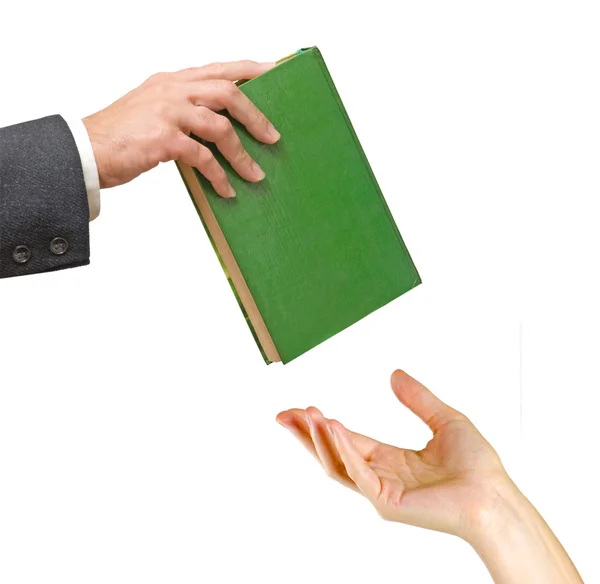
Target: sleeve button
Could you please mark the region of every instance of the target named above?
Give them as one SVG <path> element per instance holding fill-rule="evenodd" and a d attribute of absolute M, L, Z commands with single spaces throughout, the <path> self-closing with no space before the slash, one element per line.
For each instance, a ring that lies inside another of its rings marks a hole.
<path fill-rule="evenodd" d="M 24 264 L 28 262 L 31 257 L 31 250 L 27 246 L 23 245 L 18 245 L 13 251 L 12 257 L 15 262 L 19 264 Z"/>
<path fill-rule="evenodd" d="M 51 241 L 50 246 L 50 250 L 52 254 L 57 255 L 62 255 L 67 252 L 69 246 L 67 240 L 61 237 L 56 237 Z"/>

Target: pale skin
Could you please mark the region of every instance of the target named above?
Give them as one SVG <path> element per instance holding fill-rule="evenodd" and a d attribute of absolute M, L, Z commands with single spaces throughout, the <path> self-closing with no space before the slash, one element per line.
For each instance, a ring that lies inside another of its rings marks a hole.
<path fill-rule="evenodd" d="M 98 169 L 101 188 L 114 187 L 128 182 L 162 162 L 179 161 L 196 168 L 210 181 L 219 195 L 227 198 L 234 197 L 235 193 L 224 170 L 206 146 L 191 138 L 191 134 L 215 144 L 234 170 L 247 181 L 258 182 L 266 175 L 245 150 L 229 119 L 220 112 L 227 111 L 232 118 L 240 122 L 255 139 L 267 144 L 273 144 L 279 140 L 280 134 L 271 123 L 238 88 L 234 81 L 251 79 L 271 69 L 276 64 L 240 61 L 227 63 L 215 63 L 201 67 L 187 69 L 172 73 L 158 73 L 106 108 L 83 119 L 91 141 Z"/>
<path fill-rule="evenodd" d="M 566 552 L 543 519 L 508 476 L 496 452 L 467 418 L 438 399 L 430 390 L 399 369 L 392 374 L 391 386 L 398 400 L 429 426 L 433 436 L 424 449 L 419 451 L 398 448 L 348 430 L 338 421 L 325 418 L 317 408 L 295 409 L 281 412 L 276 420 L 289 430 L 319 462 L 330 477 L 367 498 L 383 519 L 453 534 L 467 541 L 481 557 L 496 584 L 573 584 L 583 582 Z"/>

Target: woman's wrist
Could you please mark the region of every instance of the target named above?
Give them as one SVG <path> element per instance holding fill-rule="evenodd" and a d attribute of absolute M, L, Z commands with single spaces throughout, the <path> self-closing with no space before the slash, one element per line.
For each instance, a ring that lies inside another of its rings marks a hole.
<path fill-rule="evenodd" d="M 474 549 L 482 559 L 496 583 L 507 584 L 527 582 L 531 584 L 562 584 L 583 582 L 565 551 L 544 520 L 533 506 L 510 479 L 507 475 L 506 478 L 494 483 L 485 497 L 485 503 L 472 513 L 471 529 L 464 538 Z"/>
<path fill-rule="evenodd" d="M 518 524 L 523 513 L 531 504 L 507 475 L 503 475 L 487 486 L 481 496 L 473 499 L 473 507 L 469 515 L 470 519 L 468 532 L 462 537 L 476 550 L 486 547 L 490 540 L 494 540 L 514 528 Z"/>

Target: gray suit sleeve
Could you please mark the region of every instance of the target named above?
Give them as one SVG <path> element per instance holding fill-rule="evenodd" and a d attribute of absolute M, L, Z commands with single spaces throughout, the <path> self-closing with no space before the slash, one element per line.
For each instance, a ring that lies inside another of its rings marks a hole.
<path fill-rule="evenodd" d="M 65 121 L 59 116 L 51 116 L 0 129 L 0 278 L 31 274 L 85 265 L 89 263 L 89 210 L 86 190 L 80 158 L 74 139 Z"/>

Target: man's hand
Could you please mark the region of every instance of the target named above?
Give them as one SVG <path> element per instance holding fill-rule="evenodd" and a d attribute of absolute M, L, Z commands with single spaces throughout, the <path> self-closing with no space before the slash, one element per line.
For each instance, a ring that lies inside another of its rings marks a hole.
<path fill-rule="evenodd" d="M 271 69 L 275 63 L 257 63 L 250 60 L 230 63 L 217 63 L 198 68 L 192 68 L 173 73 L 161 73 L 154 75 L 137 88 L 103 110 L 83 120 L 89 134 L 99 172 L 100 186 L 106 188 L 123 184 L 163 162 L 176 160 L 197 168 L 213 185 L 217 193 L 224 197 L 236 196 L 224 171 L 209 149 L 190 137 L 190 133 L 215 143 L 220 151 L 238 173 L 246 180 L 256 182 L 264 178 L 264 172 L 250 157 L 243 147 L 230 121 L 215 112 L 224 110 L 245 126 L 256 139 L 268 144 L 276 143 L 281 135 L 234 83 L 236 80 L 253 78 Z"/>

